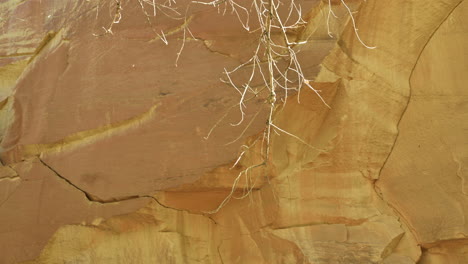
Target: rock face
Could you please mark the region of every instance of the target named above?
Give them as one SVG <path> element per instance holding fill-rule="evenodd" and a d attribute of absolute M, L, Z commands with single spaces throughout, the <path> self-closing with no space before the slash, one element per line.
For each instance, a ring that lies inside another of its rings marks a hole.
<path fill-rule="evenodd" d="M 272 136 L 268 163 L 241 174 L 248 167 L 262 162 L 259 144 L 245 152 L 237 166 L 232 167 L 240 152 L 262 135 L 266 117 L 264 100 L 252 100 L 246 109 L 246 118 L 251 125 L 234 127 L 229 124 L 239 120 L 240 112 L 229 111 L 207 140 L 203 139 L 214 125 L 239 99 L 238 92 L 218 80 L 225 69 L 232 69 L 249 58 L 256 45 L 255 36 L 243 31 L 236 16 L 225 14 L 210 6 L 198 6 L 187 10 L 186 19 L 178 20 L 162 15 L 155 18 L 142 10 L 153 12 L 144 1 L 122 1 L 121 21 L 111 25 L 116 7 L 113 1 L 24 1 L 8 0 L 0 4 L 2 34 L 0 38 L 0 131 L 3 165 L 0 169 L 0 263 L 313 263 L 456 264 L 468 263 L 468 195 L 467 177 L 468 153 L 468 95 L 466 89 L 468 66 L 468 2 L 459 0 L 346 1 L 352 9 L 359 9 L 355 20 L 360 38 L 377 49 L 366 49 L 359 40 L 341 1 L 331 1 L 338 17 L 330 26 L 339 38 L 329 39 L 327 32 L 328 1 L 302 1 L 307 26 L 290 34 L 300 40 L 307 36 L 309 42 L 301 47 L 300 59 L 306 75 L 315 77 L 313 86 L 320 91 L 329 108 L 309 89 L 290 96 L 275 112 L 276 133 Z M 219 210 L 214 211 L 232 191 L 235 195 Z M 231 188 L 239 174 L 238 184 Z"/>

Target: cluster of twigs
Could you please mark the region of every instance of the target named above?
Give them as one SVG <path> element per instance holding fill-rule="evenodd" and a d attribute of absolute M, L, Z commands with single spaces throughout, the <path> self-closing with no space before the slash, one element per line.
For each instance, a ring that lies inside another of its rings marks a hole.
<path fill-rule="evenodd" d="M 239 126 L 245 124 L 246 110 L 248 102 L 256 98 L 263 98 L 269 111 L 264 132 L 249 145 L 242 145 L 240 153 L 233 166 L 234 168 L 257 143 L 261 142 L 260 150 L 263 161 L 258 164 L 252 165 L 241 171 L 234 181 L 231 191 L 218 207 L 209 213 L 216 213 L 232 198 L 242 199 L 248 196 L 254 188 L 256 182 L 252 182 L 250 174 L 253 169 L 266 165 L 270 157 L 270 144 L 273 133 L 280 134 L 285 134 L 318 151 L 324 151 L 309 144 L 302 139 L 278 126 L 274 121 L 274 114 L 277 108 L 286 104 L 288 96 L 292 93 L 297 94 L 297 99 L 300 104 L 300 93 L 302 88 L 310 89 L 322 101 L 325 106 L 330 107 L 321 95 L 320 91 L 315 89 L 311 84 L 311 80 L 306 77 L 297 56 L 300 46 L 306 44 L 308 40 L 297 39 L 298 34 L 293 34 L 308 24 L 303 19 L 302 8 L 298 0 L 251 0 L 248 6 L 235 0 L 191 1 L 186 8 L 185 16 L 178 11 L 175 0 L 167 0 L 163 3 L 159 3 L 155 0 L 137 0 L 149 24 L 153 30 L 150 17 L 161 13 L 170 18 L 184 21 L 181 49 L 177 54 L 176 65 L 184 47 L 188 33 L 195 39 L 188 26 L 187 19 L 188 10 L 191 4 L 212 6 L 224 15 L 229 12 L 237 17 L 243 29 L 253 34 L 258 34 L 258 44 L 252 52 L 253 54 L 248 60 L 231 70 L 224 69 L 224 77 L 222 81 L 236 90 L 239 95 L 239 101 L 229 109 L 212 127 L 205 139 L 208 139 L 213 132 L 227 116 L 232 109 L 238 108 L 240 116 L 239 122 L 230 125 Z M 104 28 L 104 34 L 112 34 L 112 26 L 120 22 L 122 18 L 122 0 L 115 0 L 113 19 L 109 26 Z M 365 44 L 359 35 L 353 12 L 345 0 L 340 0 L 350 19 L 357 39 L 365 47 L 371 49 L 375 48 Z M 333 9 L 331 0 L 323 0 L 328 2 L 327 28 L 329 36 L 333 37 L 330 27 L 330 20 L 337 17 Z M 238 184 L 244 176 L 247 188 L 240 197 L 234 197 Z M 228 144 L 235 142 L 241 138 L 257 116 L 259 112 L 248 122 L 240 136 Z M 233 77 L 239 72 L 247 73 L 248 78 L 240 83 Z M 161 32 L 153 32 L 167 45 L 168 43 L 166 35 L 161 29 Z M 152 8 L 152 15 L 146 11 L 147 7 Z"/>
<path fill-rule="evenodd" d="M 119 24 L 122 18 L 122 9 L 123 11 L 122 4 L 122 0 L 115 0 L 109 4 L 114 5 L 109 8 L 109 11 L 110 9 L 112 19 L 108 26 L 106 27 L 103 26 L 102 28 L 104 32 L 102 33 L 93 33 L 94 36 L 98 37 L 103 36 L 109 34 L 113 35 L 113 30 L 112 32 L 113 27 L 115 24 Z M 99 2 L 96 6 L 96 19 L 97 19 L 99 15 L 100 6 Z"/>
<path fill-rule="evenodd" d="M 296 0 L 253 0 L 249 9 L 233 0 L 219 0 L 208 2 L 196 2 L 201 4 L 210 5 L 218 8 L 223 4 L 225 9 L 230 8 L 239 20 L 243 28 L 250 32 L 260 32 L 258 44 L 251 58 L 231 71 L 224 70 L 225 78 L 224 82 L 234 88 L 239 94 L 240 99 L 236 105 L 241 115 L 239 122 L 230 125 L 235 126 L 242 125 L 244 121 L 246 104 L 251 98 L 258 97 L 263 93 L 269 112 L 264 132 L 262 136 L 260 148 L 263 156 L 263 162 L 249 166 L 238 174 L 228 195 L 217 208 L 209 213 L 216 213 L 232 198 L 243 199 L 254 189 L 255 182 L 252 183 L 250 174 L 252 170 L 268 163 L 270 154 L 270 142 L 273 133 L 280 134 L 285 134 L 292 137 L 311 148 L 320 151 L 325 151 L 309 144 L 297 136 L 279 127 L 274 121 L 274 114 L 279 104 L 280 99 L 285 106 L 289 94 L 293 92 L 297 94 L 298 103 L 300 103 L 300 92 L 302 88 L 310 89 L 322 101 L 325 106 L 330 107 L 321 95 L 319 90 L 315 89 L 311 84 L 311 80 L 306 77 L 297 56 L 298 49 L 301 45 L 306 44 L 307 40 L 294 39 L 295 35 L 290 33 L 299 30 L 307 24 L 303 19 L 301 4 Z M 353 13 L 345 1 L 340 1 L 346 9 L 352 22 L 355 33 L 361 44 L 370 49 L 374 48 L 367 45 L 362 41 L 358 33 Z M 241 84 L 234 82 L 232 77 L 237 71 L 250 70 L 249 78 Z M 247 152 L 258 142 L 259 137 L 250 145 L 243 145 L 242 150 L 233 167 L 237 165 Z M 333 10 L 331 0 L 328 0 L 328 11 L 327 24 L 328 34 L 333 37 L 330 28 L 330 22 L 331 16 L 337 17 Z M 242 177 L 245 177 L 246 189 L 240 197 L 235 196 L 238 184 Z M 257 28 L 251 29 L 249 24 L 251 12 L 256 16 Z M 260 87 L 252 84 L 256 78 L 262 79 Z M 214 129 L 226 115 L 213 126 L 206 138 L 210 136 Z M 255 117 L 248 123 L 244 132 L 250 125 Z"/>
<path fill-rule="evenodd" d="M 176 20 L 181 20 L 186 19 L 185 15 L 180 13 L 176 5 L 176 0 L 167 0 L 161 4 L 156 0 L 136 0 L 141 8 L 142 11 L 151 29 L 156 35 L 159 39 L 163 41 L 168 46 L 168 43 L 166 35 L 161 29 L 161 32 L 156 32 L 151 21 L 151 17 L 155 17 L 161 14 L 169 18 Z M 123 15 L 123 7 L 125 0 L 111 0 L 109 9 L 111 13 L 110 15 L 112 19 L 107 27 L 102 27 L 104 33 L 94 34 L 92 35 L 96 36 L 103 36 L 109 34 L 113 35 L 113 26 L 120 23 L 122 19 Z M 96 19 L 99 14 L 99 2 L 96 6 Z M 150 10 L 148 13 L 148 7 Z"/>

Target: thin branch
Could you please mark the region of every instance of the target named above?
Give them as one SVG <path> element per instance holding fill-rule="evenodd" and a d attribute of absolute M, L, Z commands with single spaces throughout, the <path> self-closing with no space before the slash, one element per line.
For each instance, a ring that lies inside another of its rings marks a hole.
<path fill-rule="evenodd" d="M 326 150 L 318 148 L 314 146 L 313 146 L 306 142 L 302 139 L 295 135 L 285 130 L 280 128 L 276 125 L 273 123 L 270 124 L 270 125 L 281 132 L 294 138 L 305 145 L 315 150 L 322 152 L 326 152 Z"/>

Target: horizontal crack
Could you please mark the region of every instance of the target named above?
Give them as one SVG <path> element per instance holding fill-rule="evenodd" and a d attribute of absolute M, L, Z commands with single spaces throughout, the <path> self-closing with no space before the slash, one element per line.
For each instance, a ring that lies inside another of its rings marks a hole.
<path fill-rule="evenodd" d="M 38 160 L 46 167 L 50 170 L 58 177 L 79 191 L 84 194 L 88 201 L 103 204 L 113 203 L 126 201 L 135 199 L 148 198 L 153 200 L 159 205 L 167 209 L 170 209 L 182 212 L 186 212 L 192 215 L 192 213 L 186 210 L 179 209 L 170 207 L 165 205 L 158 200 L 154 197 L 150 195 L 137 195 L 121 197 L 108 199 L 103 199 L 95 195 L 91 194 L 86 191 L 82 189 L 65 177 L 63 176 L 45 162 L 38 156 Z M 217 225 L 217 222 L 211 217 L 203 214 L 199 214 L 209 218 L 213 223 Z"/>

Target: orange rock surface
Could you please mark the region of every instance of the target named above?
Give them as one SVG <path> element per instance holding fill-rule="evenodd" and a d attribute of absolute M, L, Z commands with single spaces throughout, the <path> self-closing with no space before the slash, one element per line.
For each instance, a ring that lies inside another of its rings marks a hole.
<path fill-rule="evenodd" d="M 219 80 L 224 69 L 232 69 L 249 58 L 256 45 L 256 36 L 243 30 L 236 16 L 202 5 L 189 9 L 185 21 L 163 16 L 146 17 L 138 1 L 122 1 L 122 19 L 111 27 L 113 34 L 102 34 L 112 20 L 112 1 L 83 1 L 7 0 L 0 3 L 0 81 L 0 137 L 1 141 L 0 194 L 0 264 L 21 263 L 226 263 L 451 264 L 468 264 L 468 187 L 466 182 L 468 159 L 468 52 L 468 2 L 461 0 L 442 0 L 346 1 L 353 10 L 359 35 L 365 43 L 377 47 L 369 50 L 361 44 L 341 1 L 330 1 L 339 18 L 331 20 L 330 27 L 336 37 L 332 39 L 327 34 L 328 1 L 301 0 L 306 27 L 291 33 L 298 40 L 309 39 L 298 54 L 306 75 L 314 79 L 313 86 L 320 91 L 329 108 L 310 89 L 291 95 L 275 112 L 276 133 L 272 133 L 267 163 L 243 175 L 233 190 L 233 182 L 244 169 L 262 162 L 260 146 L 256 145 L 247 152 L 236 166 L 232 167 L 243 147 L 262 135 L 267 114 L 264 99 L 251 101 L 246 109 L 246 120 L 254 119 L 251 126 L 230 126 L 241 118 L 238 111 L 229 112 L 208 139 L 203 139 L 214 125 L 239 98 L 238 92 Z M 222 208 L 216 210 L 232 190 L 234 195 Z"/>

